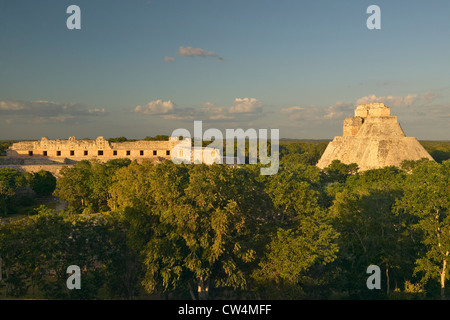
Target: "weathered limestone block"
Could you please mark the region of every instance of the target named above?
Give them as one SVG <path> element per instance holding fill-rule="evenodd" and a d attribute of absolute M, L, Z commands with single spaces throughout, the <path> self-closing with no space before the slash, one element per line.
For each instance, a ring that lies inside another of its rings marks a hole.
<path fill-rule="evenodd" d="M 363 118 L 358 116 L 359 117 L 349 117 L 344 120 L 343 135 L 344 136 L 355 136 L 358 132 L 362 125 L 364 121 L 364 119 Z"/>
<path fill-rule="evenodd" d="M 359 116 L 364 118 L 370 116 L 390 116 L 390 108 L 384 105 L 384 103 L 369 103 L 371 104 L 366 104 L 358 105 L 356 109 L 355 110 L 355 117 Z"/>

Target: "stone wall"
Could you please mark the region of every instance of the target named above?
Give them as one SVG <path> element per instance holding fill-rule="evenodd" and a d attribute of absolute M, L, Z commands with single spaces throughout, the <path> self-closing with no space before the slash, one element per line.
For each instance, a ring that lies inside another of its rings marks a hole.
<path fill-rule="evenodd" d="M 156 163 L 177 158 L 180 160 L 190 160 L 192 164 L 197 159 L 202 159 L 203 163 L 209 164 L 216 162 L 221 161 L 221 153 L 216 149 L 196 148 L 192 147 L 192 142 L 189 138 L 179 142 L 178 137 L 173 137 L 166 141 L 143 141 L 110 142 L 99 136 L 96 140 L 78 140 L 74 137 L 71 137 L 67 140 L 51 140 L 45 137 L 40 140 L 34 141 L 25 141 L 14 143 L 7 151 L 7 156 L 0 158 L 0 167 L 14 167 L 22 171 L 32 172 L 36 172 L 40 170 L 46 170 L 58 175 L 60 169 L 64 166 L 71 166 L 82 160 L 90 160 L 95 159 L 101 162 L 105 162 L 111 160 L 125 158 L 138 162 L 149 161 Z"/>
<path fill-rule="evenodd" d="M 358 132 L 362 125 L 364 121 L 365 120 L 361 117 L 349 117 L 344 120 L 343 131 L 343 136 L 355 136 Z"/>
<path fill-rule="evenodd" d="M 7 158 L 12 159 L 24 159 L 44 162 L 49 161 L 53 162 L 66 163 L 66 159 L 77 161 L 93 159 L 97 159 L 101 161 L 106 161 L 118 158 L 128 158 L 132 160 L 136 160 L 146 158 L 156 158 L 171 159 L 171 151 L 180 141 L 171 138 L 169 141 L 146 141 L 124 142 L 109 142 L 101 136 L 94 140 L 76 140 L 75 137 L 71 137 L 67 140 L 51 140 L 45 137 L 40 140 L 36 141 L 26 141 L 15 143 L 7 150 Z"/>
<path fill-rule="evenodd" d="M 365 118 L 370 116 L 374 116 L 378 117 L 383 116 L 390 116 L 390 108 L 384 105 L 384 103 L 371 103 L 369 104 L 362 104 L 357 106 L 354 113 L 355 117 L 360 117 Z"/>
<path fill-rule="evenodd" d="M 23 165 L 24 163 L 24 159 L 18 158 L 13 158 L 13 159 L 5 157 L 0 157 L 0 166 L 9 165 Z"/>

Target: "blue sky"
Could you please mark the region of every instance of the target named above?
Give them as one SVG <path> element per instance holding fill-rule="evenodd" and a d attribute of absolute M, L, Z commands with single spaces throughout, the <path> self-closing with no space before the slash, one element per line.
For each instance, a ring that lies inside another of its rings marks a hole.
<path fill-rule="evenodd" d="M 204 128 L 279 128 L 281 138 L 329 139 L 342 134 L 342 122 L 345 117 L 352 116 L 354 107 L 359 103 L 375 101 L 384 102 L 398 118 L 406 134 L 421 139 L 450 140 L 450 2 L 446 0 L 420 1 L 377 1 L 349 0 L 343 1 L 253 0 L 115 0 L 64 1 L 0 0 L 0 139 L 37 139 L 43 136 L 65 139 L 70 136 L 95 138 L 99 136 L 138 138 L 170 133 L 177 128 L 192 129 L 194 120 L 204 120 Z M 370 30 L 366 27 L 367 7 L 374 4 L 381 8 L 381 30 Z M 67 7 L 73 4 L 81 8 L 81 30 L 67 30 Z"/>

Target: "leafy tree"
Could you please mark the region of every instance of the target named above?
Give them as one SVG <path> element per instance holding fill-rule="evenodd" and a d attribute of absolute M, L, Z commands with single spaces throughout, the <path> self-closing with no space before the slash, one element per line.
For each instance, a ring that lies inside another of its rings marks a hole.
<path fill-rule="evenodd" d="M 109 207 L 113 210 L 119 209 L 124 209 L 128 207 L 143 211 L 152 204 L 152 178 L 151 174 L 153 170 L 153 166 L 151 163 L 144 161 L 141 165 L 136 162 L 132 162 L 129 166 L 120 168 L 116 171 L 112 178 L 112 182 L 109 190 L 111 197 L 109 200 Z"/>
<path fill-rule="evenodd" d="M 450 142 L 448 141 L 420 141 L 420 142 L 433 158 L 436 162 L 441 163 L 446 160 L 450 160 Z"/>
<path fill-rule="evenodd" d="M 127 238 L 129 229 L 129 224 L 119 212 L 110 212 L 112 213 L 102 215 L 106 221 L 108 242 L 107 251 L 107 259 L 105 265 L 105 284 L 111 297 L 116 297 L 128 299 L 133 299 L 139 292 L 138 282 L 139 282 L 142 269 L 142 264 L 139 258 L 139 253 L 129 247 Z"/>
<path fill-rule="evenodd" d="M 89 207 L 92 194 L 90 183 L 91 171 L 91 165 L 89 161 L 81 161 L 71 167 L 63 167 L 60 171 L 61 178 L 57 180 L 56 190 L 54 191 L 54 195 L 65 201 L 71 211 L 79 213 L 86 207 Z"/>
<path fill-rule="evenodd" d="M 0 141 L 0 156 L 6 156 L 7 152 L 7 149 L 12 145 L 14 141 Z"/>
<path fill-rule="evenodd" d="M 337 182 L 344 183 L 348 176 L 354 174 L 358 172 L 358 167 L 356 163 L 348 164 L 348 165 L 343 163 L 338 160 L 333 160 L 331 164 L 326 168 L 324 169 L 324 173 L 325 173 L 329 181 L 333 182 Z"/>
<path fill-rule="evenodd" d="M 127 159 L 113 159 L 104 164 L 94 160 L 88 161 L 81 161 L 71 167 L 65 167 L 61 169 L 60 173 L 62 177 L 57 181 L 57 186 L 54 195 L 66 201 L 70 210 L 77 213 L 91 213 L 108 211 L 111 208 L 107 205 L 111 201 L 110 189 L 115 172 L 121 168 L 128 166 L 132 162 Z"/>
<path fill-rule="evenodd" d="M 24 236 L 25 232 L 25 227 L 22 223 L 12 222 L 8 224 L 0 224 L 0 254 L 2 266 L 2 280 L 0 284 L 3 288 L 5 298 L 10 296 L 15 297 L 23 296 L 27 291 L 28 287 L 26 275 L 29 274 L 26 266 L 22 263 L 20 263 L 20 258 L 26 256 L 26 249 L 25 251 L 26 240 Z"/>
<path fill-rule="evenodd" d="M 123 137 L 109 138 L 108 137 L 108 141 L 111 142 L 124 142 L 129 140 L 127 138 L 122 136 Z"/>
<path fill-rule="evenodd" d="M 216 165 L 209 166 L 203 165 L 175 165 L 169 161 L 155 166 L 134 164 L 118 171 L 112 193 L 116 197 L 118 208 L 123 210 L 126 217 L 130 222 L 130 240 L 136 248 L 140 248 L 144 263 L 144 286 L 148 292 L 181 288 L 189 290 L 192 298 L 206 299 L 213 288 L 228 287 L 243 289 L 247 286 L 246 268 L 255 260 L 255 253 L 252 242 L 261 223 L 258 219 L 264 213 L 256 204 L 260 196 L 258 184 L 247 170 Z M 199 288 L 197 294 L 193 289 L 193 285 Z"/>
<path fill-rule="evenodd" d="M 109 199 L 110 199 L 109 188 L 112 182 L 112 177 L 114 172 L 117 167 L 103 164 L 95 161 L 90 161 L 90 174 L 88 182 L 88 186 L 90 193 L 89 198 L 89 206 L 86 206 L 84 212 L 87 213 L 102 212 L 110 210 L 107 204 Z"/>
<path fill-rule="evenodd" d="M 272 232 L 271 240 L 267 247 L 265 255 L 260 264 L 260 269 L 256 271 L 254 275 L 258 282 L 268 289 L 266 294 L 273 298 L 273 293 L 278 298 L 295 297 L 302 293 L 302 286 L 311 281 L 311 274 L 307 274 L 318 265 L 325 265 L 335 260 L 338 249 L 336 242 L 337 234 L 331 225 L 326 212 L 321 205 L 322 201 L 321 191 L 319 187 L 320 173 L 317 167 L 294 164 L 282 166 L 278 174 L 270 178 L 266 185 L 266 190 L 273 203 L 276 230 Z"/>
<path fill-rule="evenodd" d="M 15 196 L 18 189 L 26 184 L 26 181 L 23 174 L 19 171 L 15 169 L 8 167 L 0 168 L 0 207 L 2 215 L 5 216 L 8 212 L 8 207 L 11 206 L 13 197 Z"/>
<path fill-rule="evenodd" d="M 118 159 L 113 159 L 109 160 L 106 162 L 106 166 L 111 168 L 114 170 L 130 165 L 132 161 L 130 159 L 126 158 L 120 158 Z"/>
<path fill-rule="evenodd" d="M 143 139 L 146 141 L 168 141 L 170 137 L 166 135 L 157 135 L 154 137 L 147 136 Z"/>
<path fill-rule="evenodd" d="M 398 213 L 412 216 L 411 221 L 415 221 L 410 230 L 411 235 L 419 236 L 427 251 L 417 259 L 415 272 L 422 274 L 422 282 L 426 283 L 430 280 L 438 280 L 440 285 L 440 294 L 442 299 L 445 299 L 445 289 L 446 281 L 449 277 L 448 265 L 450 248 L 450 217 L 449 213 L 450 203 L 450 196 L 448 190 L 450 183 L 450 161 L 445 161 L 441 164 L 431 161 L 422 161 L 412 167 L 412 173 L 406 178 L 404 189 L 404 196 L 398 200 L 396 207 Z"/>
<path fill-rule="evenodd" d="M 32 174 L 30 181 L 30 185 L 34 192 L 38 195 L 42 196 L 47 195 L 51 195 L 55 189 L 56 187 L 56 178 L 53 174 L 49 172 L 44 170 L 41 170 L 37 172 Z"/>
<path fill-rule="evenodd" d="M 402 195 L 403 182 L 405 177 L 404 173 L 393 167 L 387 167 L 382 169 L 369 170 L 347 179 L 343 189 L 336 194 L 334 202 L 330 209 L 333 219 L 333 223 L 340 235 L 339 242 L 340 254 L 336 264 L 340 274 L 338 286 L 347 287 L 351 294 L 362 295 L 367 292 L 365 286 L 366 268 L 372 264 L 384 267 L 386 280 L 386 296 L 391 293 L 390 283 L 397 284 L 411 277 L 415 253 L 415 245 L 405 234 L 405 221 L 403 216 L 394 214 L 393 207 L 396 202 Z"/>
<path fill-rule="evenodd" d="M 301 143 L 291 143 L 280 146 L 280 158 L 282 162 L 294 164 L 297 163 L 313 165 L 317 164 L 327 145 L 327 142 L 303 142 Z"/>
<path fill-rule="evenodd" d="M 258 242 L 257 232 L 261 226 L 261 219 L 265 217 L 267 213 L 262 210 L 265 200 L 261 197 L 262 191 L 250 172 L 240 169 L 217 165 L 208 166 L 204 165 L 195 165 L 190 167 L 189 185 L 185 190 L 186 200 L 185 221 L 180 224 L 176 222 L 177 228 L 186 242 L 189 252 L 185 261 L 187 269 L 193 273 L 200 288 L 199 296 L 207 294 L 210 281 L 216 286 L 231 287 L 235 289 L 247 289 L 247 271 L 251 262 L 255 261 L 256 257 L 255 249 Z M 186 223 L 191 228 L 182 228 Z M 191 221 L 197 222 L 194 226 Z M 257 202 L 260 206 L 254 206 Z"/>
<path fill-rule="evenodd" d="M 53 299 L 92 299 L 98 295 L 98 290 L 104 286 L 108 263 L 117 253 L 117 248 L 110 247 L 113 243 L 107 220 L 100 216 L 84 216 L 78 215 L 66 216 L 58 215 L 53 211 L 43 206 L 37 210 L 39 214 L 5 224 L 0 225 L 0 243 L 3 265 L 6 271 L 5 284 L 5 296 L 24 297 L 30 289 L 33 298 L 36 287 L 43 293 L 43 297 Z M 78 265 L 82 272 L 82 290 L 68 290 L 66 286 L 67 275 L 66 270 L 69 265 Z"/>

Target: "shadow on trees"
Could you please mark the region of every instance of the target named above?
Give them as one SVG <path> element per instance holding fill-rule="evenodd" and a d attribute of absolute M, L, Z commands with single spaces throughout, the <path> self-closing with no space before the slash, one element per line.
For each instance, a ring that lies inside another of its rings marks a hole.
<path fill-rule="evenodd" d="M 434 150 L 430 152 L 430 154 L 436 162 L 441 163 L 446 160 L 449 160 L 450 158 L 450 150 L 445 151 L 439 150 Z"/>

